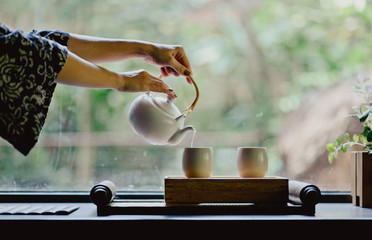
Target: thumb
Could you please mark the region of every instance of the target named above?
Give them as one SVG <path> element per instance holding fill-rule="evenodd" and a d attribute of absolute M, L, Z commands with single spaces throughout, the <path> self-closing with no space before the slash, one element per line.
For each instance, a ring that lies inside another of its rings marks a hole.
<path fill-rule="evenodd" d="M 187 77 L 191 75 L 191 71 L 188 69 L 183 65 L 175 59 L 173 58 L 171 62 L 171 67 L 177 72 L 182 75 Z"/>

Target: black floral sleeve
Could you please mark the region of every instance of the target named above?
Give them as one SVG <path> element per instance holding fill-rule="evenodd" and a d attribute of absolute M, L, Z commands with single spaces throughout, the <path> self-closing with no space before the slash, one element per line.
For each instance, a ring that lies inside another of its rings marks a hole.
<path fill-rule="evenodd" d="M 0 22 L 0 136 L 4 138 L 23 154 L 27 155 L 37 141 L 46 118 L 48 110 L 56 85 L 55 80 L 66 62 L 68 52 L 66 47 L 70 34 L 58 31 L 47 31 L 39 32 L 33 31 L 28 33 L 18 30 L 12 30 Z"/>

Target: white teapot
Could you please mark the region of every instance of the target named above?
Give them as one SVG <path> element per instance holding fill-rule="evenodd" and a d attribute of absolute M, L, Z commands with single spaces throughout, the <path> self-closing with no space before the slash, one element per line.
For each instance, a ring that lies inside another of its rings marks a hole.
<path fill-rule="evenodd" d="M 194 108 L 199 96 L 199 91 L 197 86 L 192 77 L 190 77 L 196 89 L 196 97 L 192 105 L 181 113 L 177 107 L 174 104 L 172 99 L 167 98 L 148 92 L 137 97 L 131 104 L 129 112 L 129 119 L 135 133 L 153 145 L 165 145 L 169 144 L 174 145 L 179 143 L 187 133 L 195 131 L 195 128 L 191 125 L 184 127 L 184 120 Z"/>
<path fill-rule="evenodd" d="M 178 144 L 184 137 L 187 133 L 195 130 L 193 126 L 188 126 L 184 127 L 184 123 L 185 115 L 181 113 L 177 107 L 173 104 L 173 100 L 159 96 L 155 96 L 152 92 L 148 92 L 137 97 L 131 104 L 129 116 L 130 122 L 135 133 L 150 143 L 154 145 Z"/>

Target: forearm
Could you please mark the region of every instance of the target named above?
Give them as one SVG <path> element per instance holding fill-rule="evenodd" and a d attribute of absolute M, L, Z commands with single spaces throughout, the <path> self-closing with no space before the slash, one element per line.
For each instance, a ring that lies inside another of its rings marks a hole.
<path fill-rule="evenodd" d="M 93 37 L 73 34 L 70 34 L 70 38 L 68 44 L 68 49 L 72 52 L 88 61 L 95 63 L 99 63 L 108 62 L 118 61 L 130 58 L 137 57 L 146 57 L 147 54 L 153 46 L 151 43 L 146 42 L 129 40 L 117 39 L 110 39 Z"/>
<path fill-rule="evenodd" d="M 97 88 L 105 88 L 116 89 L 122 86 L 122 82 L 121 84 L 122 79 L 119 74 L 110 71 L 102 67 L 96 65 L 83 59 L 71 52 L 69 52 L 67 60 L 64 66 L 58 76 L 56 82 L 65 84 L 84 87 Z"/>
<path fill-rule="evenodd" d="M 121 73 L 116 73 L 108 70 L 93 63 L 87 61 L 83 59 L 71 52 L 69 52 L 66 63 L 60 72 L 56 80 L 56 82 L 69 85 L 93 88 L 114 89 L 123 92 L 134 92 L 153 91 L 167 94 L 171 98 L 177 97 L 173 90 L 168 87 L 164 82 L 143 70 Z"/>

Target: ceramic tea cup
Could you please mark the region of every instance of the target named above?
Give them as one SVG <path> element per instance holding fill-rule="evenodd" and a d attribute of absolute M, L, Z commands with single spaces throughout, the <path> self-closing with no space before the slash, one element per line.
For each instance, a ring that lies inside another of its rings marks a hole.
<path fill-rule="evenodd" d="M 265 147 L 239 147 L 237 155 L 237 167 L 239 175 L 244 178 L 261 178 L 265 176 L 268 170 L 268 158 L 267 151 Z"/>
<path fill-rule="evenodd" d="M 213 169 L 213 149 L 210 147 L 188 147 L 184 149 L 182 160 L 182 164 L 184 173 L 186 177 L 191 178 L 207 178 L 211 176 Z"/>

